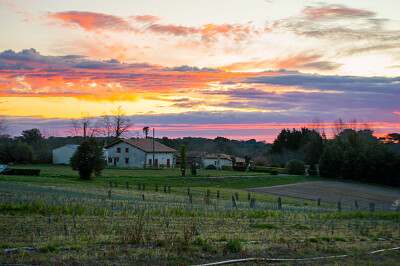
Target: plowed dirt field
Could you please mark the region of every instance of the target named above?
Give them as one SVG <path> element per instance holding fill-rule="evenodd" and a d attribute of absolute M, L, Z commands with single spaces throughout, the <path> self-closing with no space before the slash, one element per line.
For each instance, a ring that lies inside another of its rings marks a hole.
<path fill-rule="evenodd" d="M 263 193 L 302 199 L 313 200 L 317 201 L 320 197 L 321 202 L 336 203 L 339 201 L 343 204 L 355 207 L 355 202 L 356 200 L 360 210 L 369 208 L 370 203 L 375 203 L 375 209 L 386 210 L 390 210 L 394 201 L 396 200 L 400 200 L 400 189 L 382 187 L 373 185 L 349 183 L 336 181 L 316 181 L 314 182 L 307 182 L 265 187 L 251 188 L 245 189 L 248 191 Z"/>

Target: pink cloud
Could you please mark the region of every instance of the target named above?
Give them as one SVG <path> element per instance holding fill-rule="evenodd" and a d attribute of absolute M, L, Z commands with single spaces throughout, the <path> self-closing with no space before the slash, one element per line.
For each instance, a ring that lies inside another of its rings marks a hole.
<path fill-rule="evenodd" d="M 372 16 L 376 14 L 374 13 L 369 11 L 358 9 L 348 8 L 342 5 L 326 5 L 319 8 L 313 7 L 308 7 L 303 10 L 303 12 L 308 18 L 313 20 L 318 19 L 323 19 L 342 18 L 365 17 Z"/>
<path fill-rule="evenodd" d="M 89 12 L 71 11 L 67 11 L 69 12 L 49 13 L 46 18 L 54 19 L 63 21 L 67 27 L 70 24 L 76 25 L 88 31 L 106 30 L 115 31 L 132 31 L 134 30 L 128 22 L 122 18 L 117 16 L 99 13 Z"/>

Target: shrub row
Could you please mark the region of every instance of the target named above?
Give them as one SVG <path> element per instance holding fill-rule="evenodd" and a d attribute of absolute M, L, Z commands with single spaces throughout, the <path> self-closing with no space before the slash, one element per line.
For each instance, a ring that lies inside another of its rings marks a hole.
<path fill-rule="evenodd" d="M 12 175 L 29 176 L 39 176 L 40 172 L 40 169 L 6 169 L 5 171 L 0 173 L 0 174 L 5 175 Z"/>

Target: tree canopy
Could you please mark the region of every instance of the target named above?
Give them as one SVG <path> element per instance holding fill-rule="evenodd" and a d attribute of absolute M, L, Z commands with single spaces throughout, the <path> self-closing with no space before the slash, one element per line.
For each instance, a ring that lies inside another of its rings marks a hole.
<path fill-rule="evenodd" d="M 103 152 L 102 146 L 98 143 L 96 139 L 91 137 L 87 139 L 79 146 L 77 150 L 70 159 L 71 166 L 73 170 L 78 171 L 81 179 L 86 179 L 86 180 L 90 179 L 93 173 L 100 175 L 106 164 L 106 158 Z"/>

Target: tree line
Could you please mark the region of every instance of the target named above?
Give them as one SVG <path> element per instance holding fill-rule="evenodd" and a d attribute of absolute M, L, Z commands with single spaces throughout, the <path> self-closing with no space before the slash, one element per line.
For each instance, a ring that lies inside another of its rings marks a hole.
<path fill-rule="evenodd" d="M 383 138 L 379 139 L 373 135 L 373 131 L 365 128 L 356 129 L 341 125 L 340 131 L 337 127 L 334 135 L 332 139 L 328 139 L 322 134 L 313 129 L 303 128 L 296 130 L 283 129 L 274 141 L 267 155 L 273 164 L 287 165 L 293 164 L 295 160 L 297 164 L 303 163 L 303 173 L 305 164 L 309 165 L 310 173 L 315 174 L 319 171 L 320 176 L 328 178 L 335 178 L 350 179 L 359 181 L 377 183 L 395 186 L 400 186 L 400 153 L 396 151 L 393 147 L 399 147 L 399 134 L 396 133 L 390 134 Z"/>

